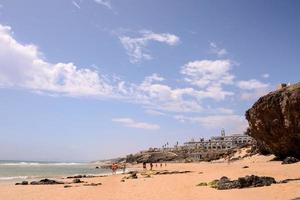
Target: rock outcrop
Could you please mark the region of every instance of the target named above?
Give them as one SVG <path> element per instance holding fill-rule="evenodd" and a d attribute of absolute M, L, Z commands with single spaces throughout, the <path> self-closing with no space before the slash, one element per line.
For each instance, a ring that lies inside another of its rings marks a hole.
<path fill-rule="evenodd" d="M 178 155 L 172 152 L 148 152 L 144 153 L 140 153 L 133 155 L 131 155 L 127 156 L 126 161 L 127 162 L 131 163 L 135 162 L 140 163 L 146 162 L 147 163 L 152 163 L 168 161 L 172 161 L 178 159 Z"/>
<path fill-rule="evenodd" d="M 14 185 L 28 185 L 28 181 L 23 181 L 21 183 L 17 183 Z"/>
<path fill-rule="evenodd" d="M 232 180 L 232 181 L 227 177 L 224 176 L 219 179 L 220 180 L 215 180 L 208 184 L 208 185 L 219 190 L 225 190 L 239 188 L 245 188 L 256 187 L 269 186 L 272 184 L 276 183 L 275 179 L 272 177 L 267 177 L 263 176 L 261 177 L 253 175 L 249 176 L 241 177 L 236 180 Z"/>
<path fill-rule="evenodd" d="M 34 185 L 49 185 L 60 184 L 64 184 L 64 182 L 57 181 L 55 180 L 47 179 L 43 179 L 39 181 L 33 181 L 29 184 Z"/>
<path fill-rule="evenodd" d="M 253 137 L 258 143 L 262 145 L 268 150 L 269 150 L 279 158 L 283 159 L 289 156 L 300 158 L 300 87 L 300 83 L 282 88 L 268 94 L 260 98 L 253 106 L 253 107 L 246 112 L 246 118 L 249 123 L 249 135 Z"/>
<path fill-rule="evenodd" d="M 292 157 L 289 157 L 285 158 L 282 162 L 282 164 L 292 164 L 300 161 L 296 158 Z"/>

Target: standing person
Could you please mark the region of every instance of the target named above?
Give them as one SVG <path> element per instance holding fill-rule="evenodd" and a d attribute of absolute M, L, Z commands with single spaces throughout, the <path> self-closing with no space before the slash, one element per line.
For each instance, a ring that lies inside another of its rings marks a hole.
<path fill-rule="evenodd" d="M 113 174 L 117 174 L 116 173 L 118 167 L 116 163 L 113 163 L 112 168 Z"/>
<path fill-rule="evenodd" d="M 165 168 L 167 165 L 167 163 L 165 163 Z"/>
<path fill-rule="evenodd" d="M 146 166 L 146 162 L 143 162 L 143 170 L 147 170 Z"/>
<path fill-rule="evenodd" d="M 150 164 L 150 169 L 152 172 L 153 165 L 152 161 Z"/>
<path fill-rule="evenodd" d="M 126 171 L 126 163 L 124 163 L 123 168 L 123 173 L 127 172 Z"/>
<path fill-rule="evenodd" d="M 156 169 L 158 165 L 157 164 L 156 162 L 155 165 Z"/>
<path fill-rule="evenodd" d="M 162 163 L 160 163 L 160 167 L 162 167 Z"/>
<path fill-rule="evenodd" d="M 113 162 L 113 164 L 111 166 L 112 174 L 114 174 L 115 167 Z"/>

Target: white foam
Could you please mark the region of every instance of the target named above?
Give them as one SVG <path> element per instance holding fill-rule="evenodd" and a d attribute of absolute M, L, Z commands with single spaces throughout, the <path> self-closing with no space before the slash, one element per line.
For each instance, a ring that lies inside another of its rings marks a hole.
<path fill-rule="evenodd" d="M 26 179 L 29 177 L 27 176 L 14 176 L 12 177 L 0 177 L 0 180 L 5 180 L 3 181 L 8 180 L 22 179 Z"/>
<path fill-rule="evenodd" d="M 66 162 L 60 163 L 47 163 L 31 162 L 14 162 L 16 163 L 10 162 L 12 163 L 0 163 L 0 167 L 1 165 L 4 166 L 31 166 L 46 165 L 62 166 L 77 165 L 81 165 L 84 163 L 64 163 Z"/>

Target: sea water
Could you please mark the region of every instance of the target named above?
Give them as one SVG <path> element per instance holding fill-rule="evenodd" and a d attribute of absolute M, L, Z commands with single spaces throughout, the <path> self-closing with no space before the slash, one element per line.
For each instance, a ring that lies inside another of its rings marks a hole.
<path fill-rule="evenodd" d="M 86 163 L 64 162 L 46 162 L 24 161 L 0 161 L 0 183 L 7 182 L 14 182 L 26 180 L 28 181 L 33 180 L 38 180 L 44 178 L 60 178 L 68 176 L 79 175 L 96 175 L 107 174 L 111 171 L 107 169 L 96 168 L 97 165 L 92 163 Z"/>

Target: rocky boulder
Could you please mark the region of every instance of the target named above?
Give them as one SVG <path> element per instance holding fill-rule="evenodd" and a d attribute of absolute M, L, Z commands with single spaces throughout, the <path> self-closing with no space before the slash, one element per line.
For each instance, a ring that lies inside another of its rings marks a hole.
<path fill-rule="evenodd" d="M 249 135 L 253 137 L 258 143 L 262 144 L 265 148 L 269 150 L 279 158 L 283 159 L 289 156 L 300 158 L 300 147 L 299 149 L 300 141 L 300 83 L 281 88 L 262 97 L 246 112 L 246 118 L 249 124 Z"/>
<path fill-rule="evenodd" d="M 21 183 L 17 183 L 14 185 L 28 185 L 28 181 L 23 181 Z"/>
<path fill-rule="evenodd" d="M 239 188 L 245 188 L 256 187 L 269 186 L 272 184 L 276 183 L 275 179 L 272 177 L 267 177 L 263 176 L 261 177 L 253 175 L 249 176 L 241 177 L 236 180 L 232 180 L 232 181 L 228 178 L 224 176 L 218 180 L 215 180 L 215 184 L 213 184 L 213 187 L 219 190 L 225 190 Z"/>
<path fill-rule="evenodd" d="M 296 158 L 292 157 L 289 157 L 285 158 L 282 162 L 282 164 L 292 164 L 300 161 Z"/>
<path fill-rule="evenodd" d="M 64 183 L 59 181 L 48 179 L 43 179 L 39 181 L 33 181 L 29 184 L 34 185 L 47 185 L 60 184 L 64 184 Z"/>

